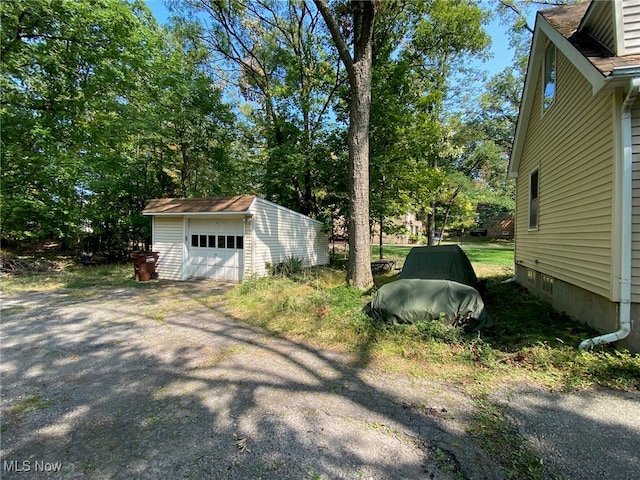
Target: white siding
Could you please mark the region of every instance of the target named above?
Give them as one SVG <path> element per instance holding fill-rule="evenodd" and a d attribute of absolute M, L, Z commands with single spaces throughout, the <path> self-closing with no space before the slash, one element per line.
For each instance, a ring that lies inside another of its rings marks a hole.
<path fill-rule="evenodd" d="M 625 55 L 640 53 L 640 0 L 624 0 L 622 3 L 624 42 L 625 46 L 624 51 Z"/>
<path fill-rule="evenodd" d="M 184 242 L 183 237 L 184 233 L 182 216 L 170 217 L 153 216 L 153 252 L 159 252 L 158 262 L 156 268 L 160 279 L 179 280 L 183 280 L 183 248 Z"/>
<path fill-rule="evenodd" d="M 285 261 L 289 256 L 301 259 L 306 266 L 329 264 L 328 234 L 323 232 L 322 223 L 301 214 L 257 197 L 247 213 L 252 215 L 251 219 L 237 218 L 233 219 L 212 212 L 208 219 L 187 214 L 164 216 L 153 216 L 153 251 L 160 253 L 157 268 L 160 279 L 183 280 L 187 278 L 188 262 L 188 252 L 192 250 L 190 233 L 205 234 L 222 231 L 244 236 L 243 262 L 240 280 L 252 275 L 267 275 L 266 263 L 275 264 Z M 196 232 L 190 232 L 189 225 L 208 225 L 212 228 Z M 236 225 L 232 230 L 223 225 Z M 186 241 L 185 235 L 189 237 Z"/>
<path fill-rule="evenodd" d="M 253 221 L 245 221 L 244 224 L 244 270 L 242 278 L 245 279 L 253 275 L 254 273 L 253 250 L 254 252 L 253 227 Z"/>
<path fill-rule="evenodd" d="M 328 243 L 328 235 L 322 232 L 322 223 L 293 211 L 259 198 L 257 198 L 251 210 L 253 214 L 253 235 L 252 256 L 254 261 L 253 273 L 259 275 L 267 274 L 266 264 L 276 264 L 282 262 L 290 257 L 300 258 L 306 266 L 322 265 L 329 263 Z"/>

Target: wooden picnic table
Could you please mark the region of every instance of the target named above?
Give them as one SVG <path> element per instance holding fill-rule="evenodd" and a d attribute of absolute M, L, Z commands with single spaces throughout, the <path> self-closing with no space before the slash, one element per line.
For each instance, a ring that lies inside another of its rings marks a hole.
<path fill-rule="evenodd" d="M 373 273 L 382 273 L 385 271 L 390 271 L 394 268 L 395 264 L 395 260 L 387 260 L 383 259 L 381 260 L 371 261 L 371 268 Z"/>

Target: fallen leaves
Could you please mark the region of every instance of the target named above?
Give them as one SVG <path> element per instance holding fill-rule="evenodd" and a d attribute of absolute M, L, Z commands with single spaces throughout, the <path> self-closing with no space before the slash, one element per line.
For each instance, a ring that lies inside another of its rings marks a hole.
<path fill-rule="evenodd" d="M 234 443 L 237 449 L 241 452 L 245 452 L 249 453 L 252 451 L 248 448 L 247 444 L 248 438 L 246 437 L 239 437 L 235 432 L 233 435 L 235 439 Z"/>

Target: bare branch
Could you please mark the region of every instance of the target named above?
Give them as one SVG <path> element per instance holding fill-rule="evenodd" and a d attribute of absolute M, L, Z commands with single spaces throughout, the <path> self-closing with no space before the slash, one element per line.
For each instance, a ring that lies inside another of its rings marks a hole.
<path fill-rule="evenodd" d="M 522 17 L 526 18 L 526 17 L 522 11 L 516 7 L 513 3 L 508 0 L 499 0 L 500 5 L 501 4 L 506 8 L 514 12 L 514 13 L 520 17 Z M 527 30 L 532 34 L 534 33 L 532 28 L 530 27 L 526 21 L 525 21 L 524 25 Z M 543 2 L 535 2 L 538 3 L 545 3 Z M 546 4 L 549 5 L 553 5 L 550 3 Z"/>

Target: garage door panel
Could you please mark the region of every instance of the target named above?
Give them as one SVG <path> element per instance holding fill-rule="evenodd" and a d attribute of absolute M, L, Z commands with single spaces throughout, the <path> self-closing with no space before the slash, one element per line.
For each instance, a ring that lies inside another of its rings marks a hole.
<path fill-rule="evenodd" d="M 230 281 L 240 281 L 243 269 L 243 251 L 244 239 L 243 234 L 244 226 L 241 220 L 225 220 L 217 221 L 197 219 L 192 219 L 189 226 L 190 234 L 188 238 L 189 252 L 187 268 L 189 277 L 208 278 Z"/>

